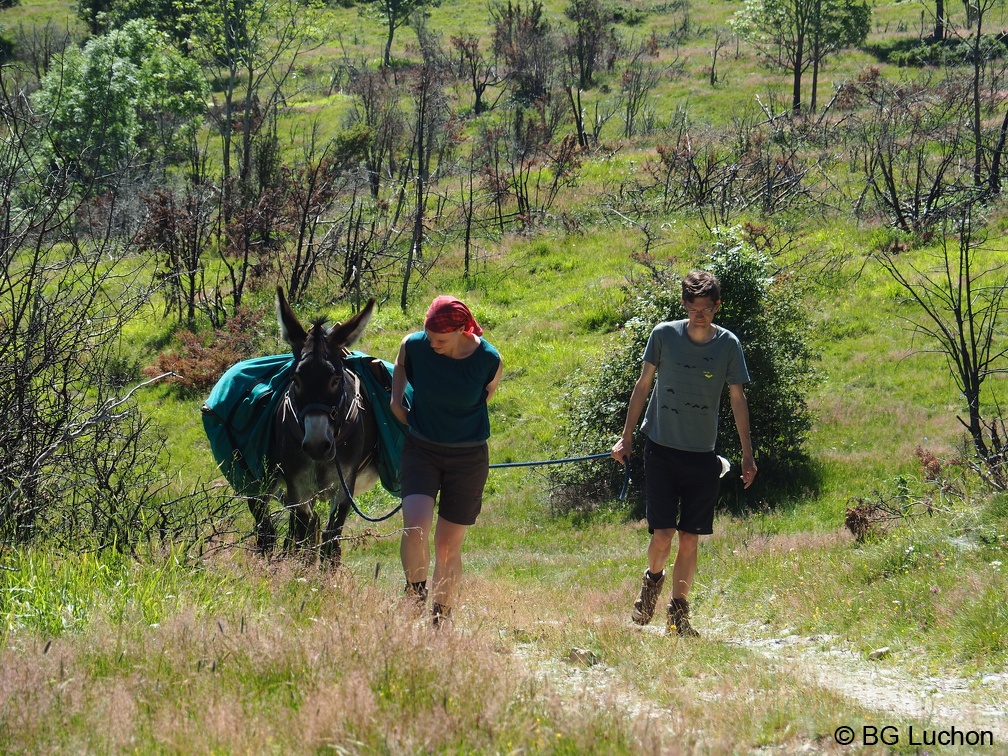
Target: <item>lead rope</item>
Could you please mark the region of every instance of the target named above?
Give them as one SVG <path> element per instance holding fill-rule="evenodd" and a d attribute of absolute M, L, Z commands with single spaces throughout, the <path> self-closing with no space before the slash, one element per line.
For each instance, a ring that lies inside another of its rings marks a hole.
<path fill-rule="evenodd" d="M 489 465 L 489 469 L 497 469 L 513 467 L 532 467 L 586 461 L 605 458 L 611 456 L 608 452 L 584 456 L 522 462 L 498 463 Z M 366 514 L 359 508 L 342 472 L 342 467 L 337 463 L 337 468 L 342 488 L 353 509 L 360 517 L 369 522 L 381 522 L 388 519 L 398 512 L 402 506 L 401 502 L 386 514 L 379 517 L 373 517 Z M 624 477 L 621 489 L 618 495 L 618 501 L 626 500 L 630 476 L 630 470 L 627 457 L 623 457 Z"/>

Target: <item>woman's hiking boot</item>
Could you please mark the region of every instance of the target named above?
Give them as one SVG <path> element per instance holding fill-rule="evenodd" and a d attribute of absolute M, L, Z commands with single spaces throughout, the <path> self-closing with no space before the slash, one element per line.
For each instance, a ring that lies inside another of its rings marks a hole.
<path fill-rule="evenodd" d="M 444 606 L 434 601 L 432 608 L 432 624 L 435 629 L 438 629 L 447 625 L 450 620 L 452 608 L 448 606 Z"/>
<path fill-rule="evenodd" d="M 414 583 L 407 582 L 404 589 L 404 597 L 408 606 L 420 615 L 425 609 L 428 597 L 428 590 L 426 580 Z"/>
<path fill-rule="evenodd" d="M 667 631 L 670 633 L 675 632 L 682 637 L 699 637 L 699 633 L 692 627 L 689 621 L 689 606 L 688 601 L 684 598 L 672 598 L 668 606 L 668 610 Z"/>
<path fill-rule="evenodd" d="M 632 621 L 639 625 L 647 625 L 653 617 L 665 578 L 665 571 L 660 572 L 656 580 L 651 574 L 649 570 L 645 570 L 642 580 L 642 586 L 638 597 L 634 603 L 632 614 Z"/>

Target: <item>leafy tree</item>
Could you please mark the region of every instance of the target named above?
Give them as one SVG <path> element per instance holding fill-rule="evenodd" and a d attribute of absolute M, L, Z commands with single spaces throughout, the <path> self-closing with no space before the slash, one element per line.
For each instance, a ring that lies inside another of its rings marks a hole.
<path fill-rule="evenodd" d="M 86 24 L 91 35 L 99 35 L 104 33 L 107 29 L 105 19 L 112 5 L 113 0 L 78 0 L 76 4 L 76 9 L 78 17 Z"/>
<path fill-rule="evenodd" d="M 493 51 L 496 58 L 502 62 L 502 70 L 510 86 L 512 99 L 521 106 L 527 106 L 548 96 L 555 73 L 556 42 L 542 3 L 537 0 L 533 0 L 526 6 L 507 0 L 506 4 L 499 2 L 491 6 L 490 10 L 493 26 Z"/>
<path fill-rule="evenodd" d="M 84 21 L 93 35 L 102 35 L 121 27 L 128 21 L 142 19 L 146 19 L 168 35 L 179 49 L 185 49 L 205 6 L 196 0 L 79 0 L 77 4 L 78 17 Z"/>
<path fill-rule="evenodd" d="M 593 86 L 595 67 L 607 46 L 612 44 L 614 35 L 612 13 L 601 0 L 571 0 L 564 12 L 567 18 L 575 23 L 575 32 L 570 37 L 565 45 L 567 53 L 578 73 L 578 87 L 583 90 Z"/>
<path fill-rule="evenodd" d="M 43 149 L 51 165 L 64 167 L 76 183 L 99 193 L 119 176 L 138 165 L 163 168 L 175 159 L 189 134 L 197 127 L 205 105 L 203 80 L 197 65 L 173 49 L 164 35 L 146 21 L 135 20 L 106 35 L 92 38 L 82 50 L 70 46 L 50 69 L 33 101 L 39 111 L 49 118 Z"/>
<path fill-rule="evenodd" d="M 817 98 L 819 71 L 828 57 L 843 49 L 863 44 L 871 28 L 871 7 L 866 0 L 843 0 L 843 2 L 826 2 L 816 0 L 811 48 L 812 74 L 810 109 L 814 112 L 817 107 Z"/>
<path fill-rule="evenodd" d="M 754 449 L 761 472 L 751 493 L 756 496 L 768 486 L 779 486 L 805 477 L 808 463 L 803 450 L 812 419 L 805 399 L 815 380 L 812 351 L 807 342 L 808 322 L 795 279 L 775 269 L 773 260 L 748 240 L 740 228 L 716 232 L 700 266 L 716 274 L 722 285 L 722 307 L 716 321 L 741 339 L 752 381 L 747 389 Z M 611 448 L 622 429 L 629 399 L 640 371 L 641 357 L 652 328 L 659 322 L 685 317 L 681 304 L 681 277 L 685 264 L 662 264 L 642 257 L 649 273 L 630 282 L 623 330 L 598 362 L 574 378 L 566 415 L 569 420 L 563 431 L 570 455 Z M 554 471 L 558 501 L 575 502 L 609 497 L 622 474 L 614 465 L 601 465 L 591 469 Z M 721 404 L 718 453 L 737 461 L 740 450 L 726 391 Z M 643 479 L 640 457 L 630 460 L 632 484 L 639 493 Z M 722 496 L 741 495 L 741 485 L 725 477 Z M 635 441 L 635 448 L 643 449 L 643 437 Z"/>
<path fill-rule="evenodd" d="M 818 70 L 828 56 L 841 49 L 862 43 L 870 30 L 871 9 L 866 0 L 747 0 L 745 7 L 734 15 L 731 24 L 736 33 L 756 46 L 770 62 L 791 72 L 793 81 L 792 90 L 792 110 L 797 114 L 801 109 L 802 77 L 809 67 L 814 67 L 813 92 L 816 87 Z"/>
<path fill-rule="evenodd" d="M 423 12 L 428 5 L 438 4 L 432 0 L 370 0 L 369 11 L 380 19 L 385 28 L 386 36 L 383 52 L 383 66 L 391 66 L 391 49 L 396 31 L 409 23 L 415 12 Z"/>

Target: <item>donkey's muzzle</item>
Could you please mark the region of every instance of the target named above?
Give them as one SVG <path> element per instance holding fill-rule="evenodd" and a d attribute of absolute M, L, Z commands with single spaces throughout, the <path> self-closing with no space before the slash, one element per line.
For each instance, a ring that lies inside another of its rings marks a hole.
<path fill-rule="evenodd" d="M 302 450 L 316 461 L 328 461 L 333 458 L 336 446 L 328 414 L 314 414 L 304 416 L 304 437 L 302 441 Z"/>

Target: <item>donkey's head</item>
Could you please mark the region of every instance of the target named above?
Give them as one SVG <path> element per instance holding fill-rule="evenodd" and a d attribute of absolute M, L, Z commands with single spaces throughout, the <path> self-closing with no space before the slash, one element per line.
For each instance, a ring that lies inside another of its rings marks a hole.
<path fill-rule="evenodd" d="M 347 321 L 327 327 L 323 320 L 318 319 L 306 330 L 295 315 L 285 297 L 281 287 L 277 287 L 276 298 L 277 314 L 282 337 L 291 347 L 296 363 L 291 387 L 288 392 L 289 404 L 303 432 L 302 449 L 312 458 L 319 461 L 332 459 L 336 452 L 336 438 L 351 409 L 354 398 L 345 383 L 347 379 L 342 358 L 343 350 L 354 343 L 362 334 L 374 310 L 375 301 L 372 297 L 363 309 Z"/>

